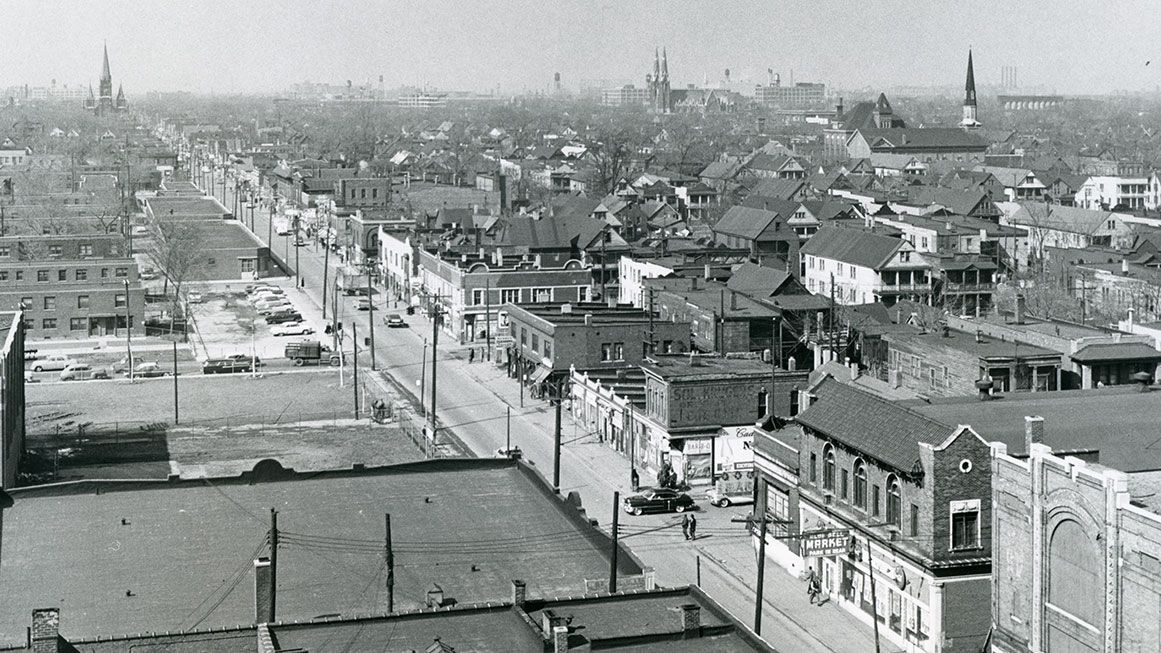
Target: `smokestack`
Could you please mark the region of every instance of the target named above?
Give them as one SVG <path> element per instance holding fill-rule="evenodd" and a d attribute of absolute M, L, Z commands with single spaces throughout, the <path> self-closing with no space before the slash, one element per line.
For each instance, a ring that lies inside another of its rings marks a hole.
<path fill-rule="evenodd" d="M 1030 454 L 1032 449 L 1032 444 L 1042 444 L 1044 436 L 1044 418 L 1039 416 L 1025 416 L 1025 445 L 1026 452 Z"/>
<path fill-rule="evenodd" d="M 700 606 L 696 604 L 691 603 L 681 605 L 681 626 L 683 639 L 690 639 L 700 637 L 701 632 L 700 615 Z"/>
<path fill-rule="evenodd" d="M 512 580 L 512 602 L 515 607 L 523 608 L 526 600 L 526 583 L 521 580 Z"/>
<path fill-rule="evenodd" d="M 1015 319 L 1015 324 L 1024 324 L 1026 311 L 1026 298 L 1021 292 L 1016 296 Z"/>
<path fill-rule="evenodd" d="M 59 608 L 43 608 L 32 610 L 32 625 L 30 630 L 29 645 L 33 653 L 58 653 L 62 650 L 59 632 Z"/>
<path fill-rule="evenodd" d="M 254 561 L 255 581 L 255 620 L 258 624 L 275 622 L 275 588 L 273 584 L 273 573 L 269 558 L 261 557 Z"/>

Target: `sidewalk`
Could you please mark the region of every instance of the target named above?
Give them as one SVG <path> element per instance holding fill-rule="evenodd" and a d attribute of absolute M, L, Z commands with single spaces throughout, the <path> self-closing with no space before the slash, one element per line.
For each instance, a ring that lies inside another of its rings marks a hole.
<path fill-rule="evenodd" d="M 35 349 L 41 357 L 50 354 L 64 354 L 68 355 L 119 352 L 126 350 L 126 338 L 109 336 L 104 338 L 45 340 L 26 340 L 24 349 L 29 350 Z M 173 347 L 172 341 L 156 337 L 141 336 L 132 338 L 132 347 L 135 353 L 149 351 L 160 351 L 171 352 Z M 190 342 L 183 343 L 179 342 L 178 349 L 192 351 L 192 346 Z"/>

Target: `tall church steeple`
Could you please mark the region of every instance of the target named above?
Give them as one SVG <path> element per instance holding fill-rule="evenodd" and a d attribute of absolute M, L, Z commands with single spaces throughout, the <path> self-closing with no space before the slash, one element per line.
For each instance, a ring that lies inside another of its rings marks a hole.
<path fill-rule="evenodd" d="M 103 57 L 103 61 L 101 77 L 101 81 L 104 82 L 108 81 L 111 85 L 111 75 L 108 55 L 107 44 L 104 44 Z"/>
<path fill-rule="evenodd" d="M 961 126 L 966 129 L 973 129 L 981 125 L 977 118 L 977 102 L 972 53 L 969 48 L 965 86 L 965 95 L 964 99 Z"/>

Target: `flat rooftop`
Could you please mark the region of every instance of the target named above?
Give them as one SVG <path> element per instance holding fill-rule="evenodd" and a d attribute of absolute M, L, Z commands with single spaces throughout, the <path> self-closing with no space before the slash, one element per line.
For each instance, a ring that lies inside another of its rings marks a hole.
<path fill-rule="evenodd" d="M 279 510 L 279 620 L 306 620 L 323 614 L 384 612 L 384 514 L 391 513 L 396 566 L 396 610 L 419 608 L 433 582 L 461 604 L 509 599 L 511 579 L 526 579 L 529 597 L 583 595 L 586 580 L 608 577 L 607 539 L 565 506 L 527 466 L 503 460 L 443 460 L 369 470 L 288 475 L 288 480 L 249 483 L 247 478 L 162 482 L 83 482 L 13 490 L 14 505 L 4 511 L 0 525 L 0 582 L 6 599 L 0 602 L 0 644 L 22 642 L 32 607 L 56 606 L 62 609 L 62 634 L 71 639 L 150 631 L 172 631 L 246 624 L 253 622 L 253 557 L 265 554 L 270 508 Z M 622 574 L 641 573 L 631 556 L 621 555 Z"/>
<path fill-rule="evenodd" d="M 648 323 L 650 319 L 650 311 L 630 306 L 618 306 L 612 307 L 602 303 L 559 303 L 545 304 L 515 304 L 517 320 L 522 317 L 521 312 L 528 314 L 556 326 L 584 324 L 587 316 L 593 324 L 613 324 L 626 323 L 631 324 Z"/>
<path fill-rule="evenodd" d="M 761 374 L 769 376 L 771 369 L 771 364 L 756 357 L 750 358 L 739 358 L 715 356 L 679 355 L 652 355 L 641 367 L 667 380 L 694 379 L 709 377 L 717 377 L 728 378 L 732 376 Z M 780 373 L 804 375 L 807 372 L 790 372 L 779 369 Z"/>
<path fill-rule="evenodd" d="M 1156 417 L 1161 413 L 1161 388 L 1145 393 L 1134 385 L 1109 387 L 1100 389 L 1006 394 L 984 403 L 975 398 L 944 398 L 903 403 L 918 412 L 948 425 L 969 424 L 987 441 L 998 441 L 1007 444 L 1010 455 L 1026 454 L 1024 416 L 1042 416 L 1045 421 L 1044 443 L 1059 455 L 1099 450 L 1098 463 L 1125 472 L 1161 470 L 1161 425 Z"/>
<path fill-rule="evenodd" d="M 977 339 L 976 335 L 961 331 L 949 330 L 946 336 L 940 332 L 924 334 L 892 333 L 885 334 L 884 338 L 894 345 L 905 346 L 909 343 L 920 343 L 931 346 L 940 346 L 961 351 L 982 358 L 1019 358 L 1061 357 L 1061 352 L 1022 343 L 1002 340 L 988 335 L 982 335 Z"/>

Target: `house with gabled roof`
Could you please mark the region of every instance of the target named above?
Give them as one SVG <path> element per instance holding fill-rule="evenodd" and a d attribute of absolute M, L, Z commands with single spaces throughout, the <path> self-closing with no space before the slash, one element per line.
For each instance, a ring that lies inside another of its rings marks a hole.
<path fill-rule="evenodd" d="M 773 256 L 788 263 L 792 270 L 797 270 L 800 237 L 788 222 L 801 204 L 784 200 L 771 199 L 764 202 L 766 209 L 740 205 L 731 207 L 713 227 L 715 242 L 730 248 L 749 250 L 752 258 L 758 259 Z"/>
<path fill-rule="evenodd" d="M 818 230 L 801 249 L 802 277 L 811 292 L 832 296 L 837 304 L 864 304 L 881 301 L 889 307 L 901 298 L 929 304 L 932 298 L 932 264 L 908 241 L 869 230 L 850 227 L 824 226 Z"/>
<path fill-rule="evenodd" d="M 846 140 L 847 154 L 853 158 L 868 158 L 874 153 L 912 154 L 927 163 L 933 160 L 946 160 L 983 162 L 988 144 L 979 134 L 957 128 L 927 128 L 857 129 Z"/>

